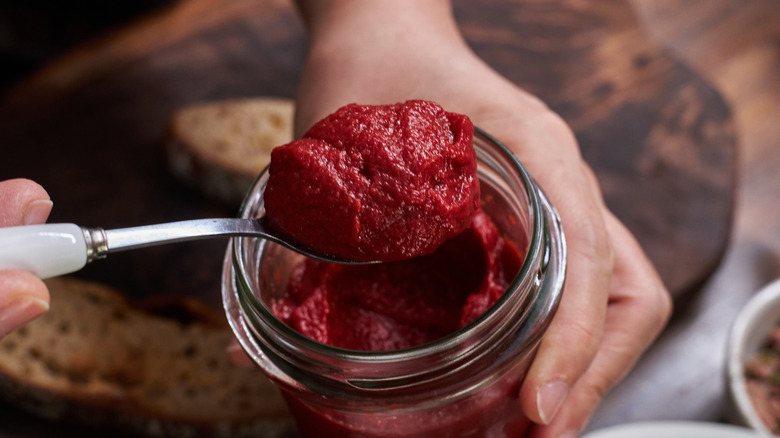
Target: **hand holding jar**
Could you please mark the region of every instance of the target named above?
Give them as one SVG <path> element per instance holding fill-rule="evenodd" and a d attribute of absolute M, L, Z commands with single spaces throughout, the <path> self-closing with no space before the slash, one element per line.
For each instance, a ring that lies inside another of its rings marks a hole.
<path fill-rule="evenodd" d="M 448 1 L 315 2 L 303 0 L 299 3 L 310 32 L 311 44 L 299 91 L 296 124 L 299 134 L 316 121 L 346 103 L 379 104 L 414 99 L 434 100 L 448 110 L 468 115 L 474 123 L 510 148 L 549 197 L 561 216 L 568 247 L 567 281 L 558 312 L 543 339 L 518 395 L 524 414 L 538 425 L 531 433 L 532 437 L 575 436 L 584 426 L 605 393 L 627 373 L 664 326 L 671 312 L 671 299 L 664 285 L 631 233 L 606 209 L 595 176 L 582 159 L 575 138 L 563 121 L 538 100 L 490 69 L 466 46 L 455 24 Z"/>

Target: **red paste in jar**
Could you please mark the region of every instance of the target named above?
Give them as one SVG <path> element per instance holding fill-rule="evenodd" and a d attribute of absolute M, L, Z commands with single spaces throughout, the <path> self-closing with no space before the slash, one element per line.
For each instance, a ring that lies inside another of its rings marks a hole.
<path fill-rule="evenodd" d="M 501 237 L 494 223 L 479 207 L 479 183 L 476 173 L 476 156 L 472 144 L 473 127 L 467 117 L 451 113 L 430 102 L 414 101 L 388 106 L 348 105 L 312 127 L 303 139 L 273 150 L 264 200 L 270 223 L 309 247 L 355 260 L 382 260 L 386 263 L 367 265 L 332 264 L 307 258 L 293 269 L 284 296 L 270 304 L 275 315 L 301 334 L 322 343 L 353 350 L 376 351 L 399 350 L 434 341 L 455 331 L 479 317 L 504 294 L 519 270 L 523 259 L 518 248 Z M 380 413 L 313 408 L 292 394 L 286 397 L 303 435 L 322 437 L 363 436 L 523 436 L 529 422 L 521 413 L 518 394 L 521 377 L 519 369 L 478 392 L 439 410 L 406 415 L 401 423 L 392 412 Z"/>
<path fill-rule="evenodd" d="M 295 268 L 288 284 L 286 296 L 274 303 L 273 311 L 279 318 L 302 334 L 320 342 L 348 349 L 378 351 L 407 348 L 429 342 L 453 332 L 480 316 L 502 295 L 519 270 L 521 259 L 518 249 L 500 237 L 496 227 L 485 213 L 479 209 L 473 216 L 468 229 L 441 246 L 432 254 L 409 260 L 369 265 L 338 265 L 307 259 Z"/>
<path fill-rule="evenodd" d="M 373 412 L 343 412 L 330 410 L 321 406 L 313 407 L 283 391 L 286 400 L 296 420 L 300 434 L 305 437 L 332 438 L 358 437 L 363 438 L 400 438 L 461 437 L 483 438 L 492 437 L 524 437 L 531 422 L 522 414 L 519 393 L 521 382 L 515 375 L 495 383 L 492 387 L 484 389 L 479 393 L 444 408 L 433 411 L 423 411 L 413 415 L 406 415 L 401 422 L 392 413 L 380 414 Z"/>
<path fill-rule="evenodd" d="M 269 223 L 293 240 L 320 252 L 353 260 L 397 261 L 431 253 L 446 241 L 465 230 L 479 205 L 479 184 L 476 172 L 476 155 L 472 145 L 473 125 L 466 116 L 445 111 L 436 103 L 418 100 L 392 105 L 347 105 L 314 125 L 303 138 L 272 150 L 268 184 L 263 195 Z"/>

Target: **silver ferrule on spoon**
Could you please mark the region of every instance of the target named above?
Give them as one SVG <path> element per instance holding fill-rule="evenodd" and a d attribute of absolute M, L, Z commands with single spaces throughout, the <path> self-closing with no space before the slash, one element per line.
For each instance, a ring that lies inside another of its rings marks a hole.
<path fill-rule="evenodd" d="M 201 219 L 107 230 L 95 227 L 89 228 L 67 223 L 34 225 L 0 228 L 0 269 L 19 269 L 31 272 L 42 278 L 47 278 L 77 271 L 92 261 L 105 258 L 107 254 L 115 252 L 189 240 L 203 239 L 218 236 L 252 235 L 275 240 L 279 239 L 267 234 L 259 219 Z"/>
<path fill-rule="evenodd" d="M 83 233 L 86 247 L 86 263 L 89 263 L 95 260 L 105 258 L 108 252 L 108 241 L 105 230 L 101 228 L 88 228 L 82 227 L 81 229 Z"/>

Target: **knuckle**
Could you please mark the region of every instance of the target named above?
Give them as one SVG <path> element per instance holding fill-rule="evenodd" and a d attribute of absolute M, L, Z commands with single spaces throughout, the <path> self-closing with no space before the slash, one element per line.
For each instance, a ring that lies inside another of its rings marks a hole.
<path fill-rule="evenodd" d="M 593 358 L 598 350 L 603 334 L 603 327 L 599 324 L 588 323 L 588 318 L 569 318 L 564 323 L 565 327 L 561 332 L 565 334 L 567 340 L 566 343 L 570 345 L 569 354 L 583 356 L 582 359 L 588 359 L 581 363 L 589 363 Z"/>
<path fill-rule="evenodd" d="M 666 325 L 672 314 L 674 305 L 671 295 L 665 287 L 659 286 L 656 290 L 656 295 L 655 304 L 656 312 L 653 312 L 656 316 L 655 326 L 660 328 L 659 329 Z"/>
<path fill-rule="evenodd" d="M 600 264 L 607 270 L 611 272 L 614 265 L 615 257 L 614 249 L 612 245 L 610 237 L 605 227 L 592 224 L 582 224 L 585 226 L 578 226 L 576 235 L 573 239 L 572 249 L 576 251 L 578 256 L 583 257 L 590 262 L 594 264 Z"/>

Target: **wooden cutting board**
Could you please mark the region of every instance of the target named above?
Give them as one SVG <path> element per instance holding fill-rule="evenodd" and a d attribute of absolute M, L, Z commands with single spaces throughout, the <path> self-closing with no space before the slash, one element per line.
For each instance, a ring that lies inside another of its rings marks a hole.
<path fill-rule="evenodd" d="M 289 1 L 188 0 L 179 3 L 68 54 L 10 91 L 0 102 L 0 142 L 3 146 L 0 178 L 29 177 L 44 184 L 56 204 L 50 220 L 110 228 L 210 216 L 235 215 L 235 208 L 204 199 L 201 194 L 179 184 L 167 171 L 161 148 L 167 122 L 173 110 L 195 102 L 254 96 L 293 97 L 305 51 L 305 33 Z M 627 1 L 589 2 L 574 0 L 456 0 L 455 13 L 470 44 L 481 57 L 511 80 L 541 97 L 574 128 L 585 158 L 596 171 L 609 206 L 636 235 L 676 297 L 696 289 L 718 265 L 729 240 L 735 191 L 736 141 L 731 114 L 722 97 L 697 74 L 654 43 L 642 31 Z M 218 305 L 220 274 L 226 239 L 166 246 L 113 255 L 88 267 L 78 275 L 107 282 L 141 298 L 158 292 L 191 294 Z"/>

